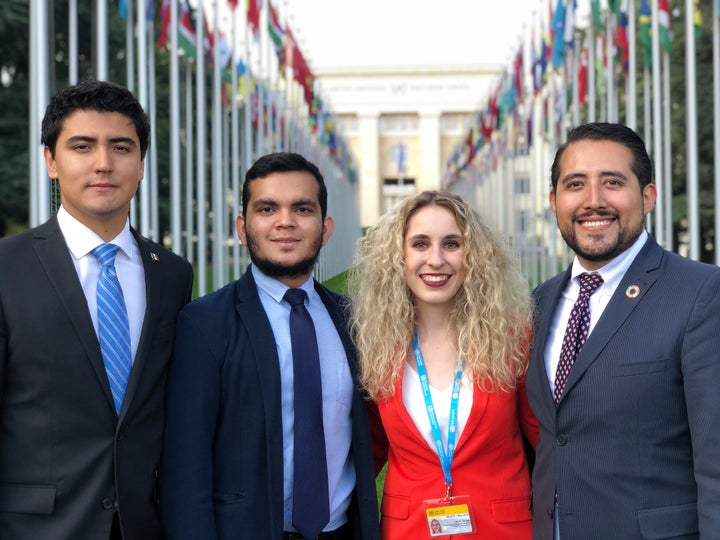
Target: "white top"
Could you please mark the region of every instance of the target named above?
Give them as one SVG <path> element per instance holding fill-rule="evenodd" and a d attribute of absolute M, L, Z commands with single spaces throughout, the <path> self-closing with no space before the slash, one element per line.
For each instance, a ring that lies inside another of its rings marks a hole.
<path fill-rule="evenodd" d="M 406 362 L 404 368 L 402 386 L 402 397 L 404 406 L 421 434 L 433 451 L 437 453 L 434 439 L 425 403 L 418 373 L 410 364 Z M 430 391 L 434 408 L 440 428 L 443 443 L 447 448 L 448 427 L 453 383 L 443 390 L 436 389 L 430 385 Z M 465 372 L 461 380 L 458 404 L 458 412 L 456 441 L 460 440 L 462 432 L 468 420 L 472 406 L 473 386 L 467 374 Z"/>
<path fill-rule="evenodd" d="M 125 302 L 128 315 L 132 357 L 134 361 L 144 321 L 146 306 L 145 276 L 140 251 L 130 230 L 128 221 L 126 221 L 124 228 L 116 237 L 109 242 L 120 247 L 115 259 L 115 266 Z M 81 223 L 60 206 L 57 213 L 58 224 L 66 242 L 82 288 L 85 294 L 90 314 L 96 334 L 98 330 L 96 291 L 101 265 L 91 251 L 105 242 L 93 231 Z"/>

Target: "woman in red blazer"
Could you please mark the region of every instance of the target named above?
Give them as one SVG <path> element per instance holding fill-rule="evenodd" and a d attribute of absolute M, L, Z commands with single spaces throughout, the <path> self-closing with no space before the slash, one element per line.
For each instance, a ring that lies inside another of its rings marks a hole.
<path fill-rule="evenodd" d="M 534 447 L 538 437 L 537 424 L 529 408 L 524 388 L 530 321 L 529 291 L 507 248 L 460 196 L 430 190 L 409 199 L 384 216 L 364 239 L 359 260 L 351 275 L 351 290 L 354 297 L 353 329 L 358 348 L 362 382 L 372 402 L 370 408 L 375 417 L 374 442 L 377 469 L 388 463 L 382 502 L 382 528 L 384 540 L 457 537 L 465 539 L 522 540 L 531 538 L 530 478 L 522 433 Z"/>

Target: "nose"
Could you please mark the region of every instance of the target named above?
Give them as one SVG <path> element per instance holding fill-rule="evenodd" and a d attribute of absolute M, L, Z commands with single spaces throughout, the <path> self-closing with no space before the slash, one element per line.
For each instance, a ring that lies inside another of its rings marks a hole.
<path fill-rule="evenodd" d="M 432 267 L 435 268 L 441 267 L 444 263 L 444 258 L 443 253 L 441 247 L 438 245 L 430 248 L 428 252 L 428 257 L 427 264 Z"/>
<path fill-rule="evenodd" d="M 107 172 L 112 169 L 111 150 L 100 145 L 95 149 L 95 168 L 97 172 Z"/>
<path fill-rule="evenodd" d="M 588 184 L 587 191 L 587 195 L 586 199 L 585 204 L 587 208 L 604 208 L 606 205 L 602 186 L 598 183 L 592 182 Z"/>
<path fill-rule="evenodd" d="M 279 227 L 295 227 L 295 215 L 292 209 L 288 208 L 280 208 L 277 214 L 278 218 L 277 225 Z"/>

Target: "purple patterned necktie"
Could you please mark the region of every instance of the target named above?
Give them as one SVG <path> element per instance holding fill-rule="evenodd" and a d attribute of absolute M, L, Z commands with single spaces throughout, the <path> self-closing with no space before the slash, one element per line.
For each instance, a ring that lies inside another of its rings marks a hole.
<path fill-rule="evenodd" d="M 555 380 L 554 399 L 556 405 L 558 404 L 566 383 L 572 365 L 587 339 L 590 325 L 590 315 L 589 302 L 591 295 L 603 284 L 603 278 L 597 273 L 583 273 L 578 276 L 580 284 L 580 290 L 579 295 L 571 311 L 563 339 L 559 362 L 557 368 Z"/>

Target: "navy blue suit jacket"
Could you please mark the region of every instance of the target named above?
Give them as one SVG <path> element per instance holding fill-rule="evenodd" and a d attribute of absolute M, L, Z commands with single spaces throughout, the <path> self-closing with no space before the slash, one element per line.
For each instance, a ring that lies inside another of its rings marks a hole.
<path fill-rule="evenodd" d="M 168 378 L 166 427 L 160 477 L 162 522 L 167 539 L 210 540 L 281 540 L 283 529 L 283 450 L 280 375 L 275 341 L 271 326 L 261 303 L 252 274 L 249 269 L 239 280 L 188 305 L 179 315 L 175 347 Z M 357 483 L 349 513 L 356 539 L 379 539 L 378 512 L 367 409 L 356 383 L 352 405 L 352 455 L 356 469 Z M 315 286 L 336 326 L 345 348 L 354 380 L 357 375 L 355 353 L 347 331 L 344 312 L 345 298 L 329 291 L 316 282 Z"/>
<path fill-rule="evenodd" d="M 536 303 L 535 333 L 527 382 L 529 400 L 539 422 L 540 435 L 533 475 L 533 538 L 540 540 L 553 539 L 553 511 L 556 486 L 561 540 L 654 539 L 720 538 L 720 269 L 664 250 L 650 237 L 628 270 L 573 365 L 559 405 L 554 404 L 545 367 L 544 355 L 546 339 L 556 306 L 570 276 L 570 269 L 539 286 L 534 295 Z M 636 297 L 625 292 L 633 285 L 640 290 Z"/>

